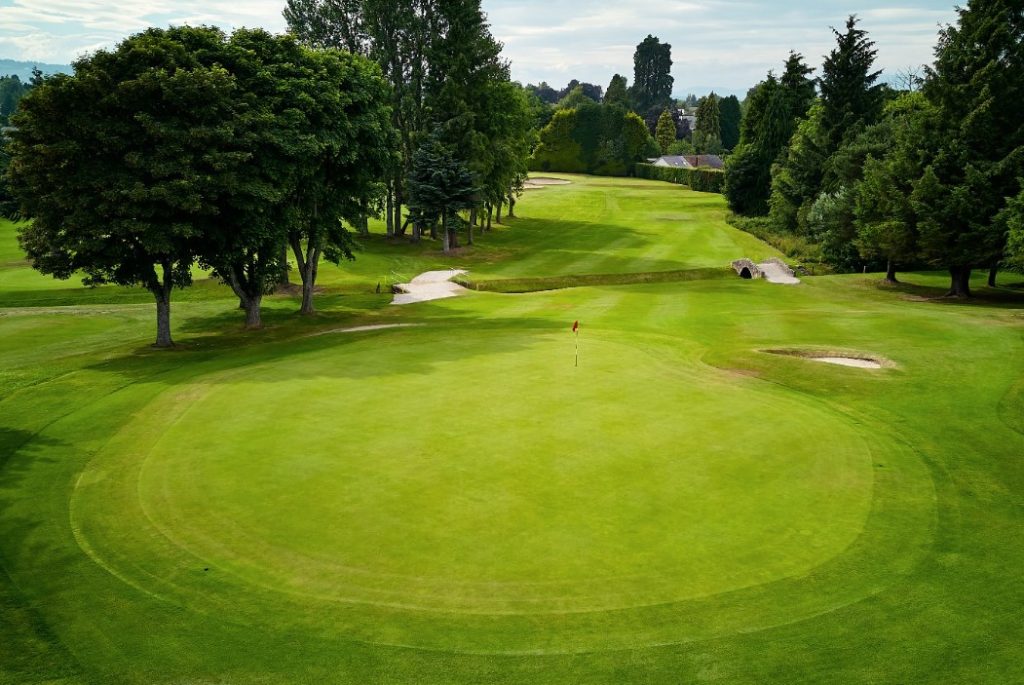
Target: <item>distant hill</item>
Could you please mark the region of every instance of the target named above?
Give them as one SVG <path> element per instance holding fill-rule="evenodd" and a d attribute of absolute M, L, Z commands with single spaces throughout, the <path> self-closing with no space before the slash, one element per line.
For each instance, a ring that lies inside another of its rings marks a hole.
<path fill-rule="evenodd" d="M 38 67 L 44 74 L 65 73 L 72 73 L 74 69 L 69 65 L 62 65 L 50 64 L 28 61 L 19 61 L 0 58 L 0 76 L 12 75 L 16 75 L 23 81 L 30 80 L 33 67 Z"/>

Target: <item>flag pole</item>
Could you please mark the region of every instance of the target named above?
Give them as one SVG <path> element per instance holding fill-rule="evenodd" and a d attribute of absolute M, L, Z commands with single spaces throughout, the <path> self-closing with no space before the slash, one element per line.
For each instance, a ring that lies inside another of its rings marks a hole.
<path fill-rule="evenodd" d="M 578 328 L 575 332 L 575 367 L 578 368 L 579 356 L 579 333 Z"/>

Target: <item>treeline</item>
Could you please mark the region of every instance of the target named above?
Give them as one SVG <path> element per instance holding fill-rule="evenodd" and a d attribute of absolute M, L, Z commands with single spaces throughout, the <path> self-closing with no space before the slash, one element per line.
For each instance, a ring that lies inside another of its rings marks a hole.
<path fill-rule="evenodd" d="M 352 259 L 355 233 L 366 233 L 370 217 L 384 218 L 389 236 L 440 237 L 447 252 L 457 244 L 460 229 L 472 242 L 475 223 L 486 229 L 524 186 L 534 117 L 524 90 L 513 82 L 476 0 L 370 0 L 346 2 L 295 0 L 284 11 L 293 35 L 275 36 L 263 31 L 240 30 L 229 36 L 214 27 L 151 29 L 74 63 L 75 74 L 46 77 L 23 97 L 8 134 L 2 189 L 6 213 L 19 219 L 19 241 L 37 270 L 62 279 L 84 273 L 86 285 L 109 283 L 145 287 L 157 303 L 157 346 L 171 346 L 170 305 L 173 288 L 189 286 L 195 266 L 205 268 L 232 288 L 245 312 L 247 328 L 259 328 L 262 298 L 287 278 L 290 251 L 302 281 L 302 314 L 314 313 L 313 294 L 320 262 Z"/>
<path fill-rule="evenodd" d="M 771 74 L 751 93 L 741 128 L 740 143 L 727 164 L 725 194 L 734 213 L 758 219 L 760 231 L 794 238 L 816 246 L 824 260 L 842 271 L 884 265 L 889 281 L 896 281 L 898 266 L 928 265 L 950 270 L 952 296 L 969 296 L 971 270 L 987 268 L 993 285 L 998 267 L 1024 263 L 1024 231 L 1022 181 L 1024 174 L 1024 117 L 1018 105 L 1024 84 L 1024 19 L 1019 5 L 1001 0 L 974 1 L 958 11 L 958 23 L 941 30 L 933 65 L 919 78 L 910 73 L 898 91 L 879 82 L 874 44 L 853 16 L 836 36 L 836 46 L 827 57 L 817 80 L 799 54 L 791 54 L 780 77 Z"/>
<path fill-rule="evenodd" d="M 681 102 L 673 101 L 672 46 L 650 35 L 637 46 L 634 56 L 634 80 L 631 86 L 625 76 L 615 73 L 606 89 L 574 80 L 563 90 L 557 91 L 544 83 L 527 86 L 539 132 L 539 142 L 530 161 L 530 169 L 544 171 L 580 172 L 601 175 L 633 175 L 637 162 L 660 155 L 726 154 L 739 143 L 742 113 L 741 102 L 734 96 L 720 98 L 714 92 L 698 100 L 694 95 Z"/>

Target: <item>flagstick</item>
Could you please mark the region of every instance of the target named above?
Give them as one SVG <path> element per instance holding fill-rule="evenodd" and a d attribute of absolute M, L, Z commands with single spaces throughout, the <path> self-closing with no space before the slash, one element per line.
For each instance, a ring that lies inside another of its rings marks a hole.
<path fill-rule="evenodd" d="M 575 344 L 576 349 L 575 360 L 575 367 L 578 368 L 579 354 L 579 339 L 578 328 L 575 332 L 575 340 L 576 346 Z"/>

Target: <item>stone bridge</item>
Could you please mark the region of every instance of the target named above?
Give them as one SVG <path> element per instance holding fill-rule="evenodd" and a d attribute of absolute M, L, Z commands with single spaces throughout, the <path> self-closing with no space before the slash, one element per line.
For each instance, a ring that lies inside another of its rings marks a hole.
<path fill-rule="evenodd" d="M 732 268 L 736 271 L 738 275 L 745 279 L 758 279 L 762 277 L 762 272 L 759 266 L 749 259 L 740 259 L 732 262 Z"/>

